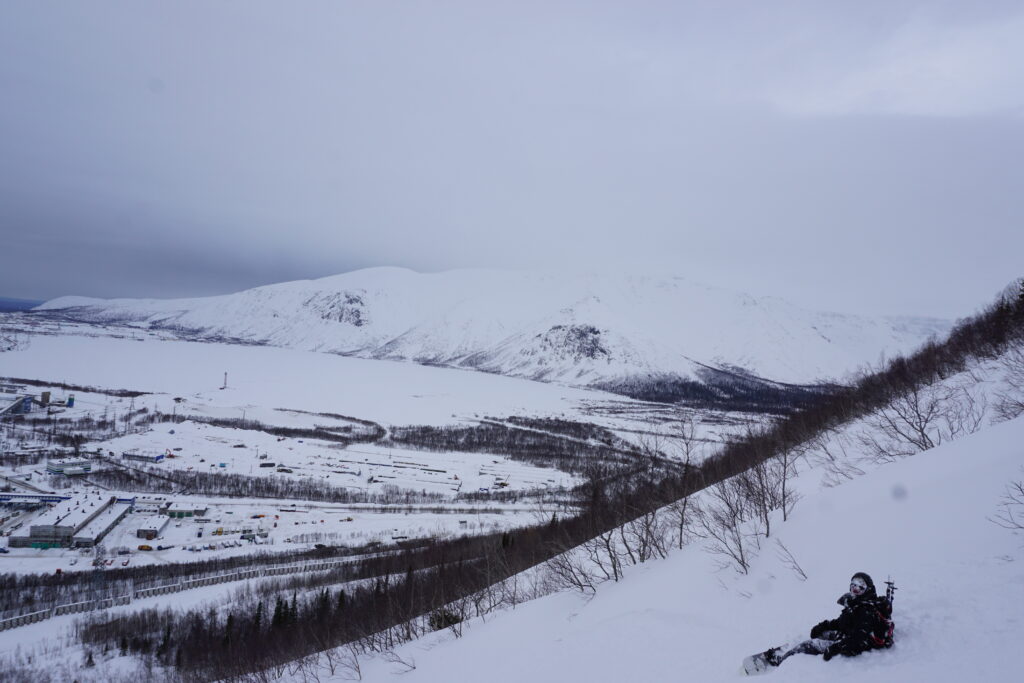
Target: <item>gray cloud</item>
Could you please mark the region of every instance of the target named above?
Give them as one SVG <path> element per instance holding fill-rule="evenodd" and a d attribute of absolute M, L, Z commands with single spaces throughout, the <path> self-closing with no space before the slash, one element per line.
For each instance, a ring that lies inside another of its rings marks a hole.
<path fill-rule="evenodd" d="M 5 240 L 0 295 L 44 298 L 70 293 L 104 296 L 192 296 L 376 265 L 399 265 L 425 270 L 475 266 L 669 271 L 818 308 L 957 316 L 970 312 L 1020 271 L 1022 200 L 1024 15 L 1017 3 L 753 3 L 739 9 L 720 3 L 312 3 L 286 8 L 274 3 L 178 3 L 162 6 L 99 2 L 86 5 L 39 3 L 0 6 L 0 226 Z"/>

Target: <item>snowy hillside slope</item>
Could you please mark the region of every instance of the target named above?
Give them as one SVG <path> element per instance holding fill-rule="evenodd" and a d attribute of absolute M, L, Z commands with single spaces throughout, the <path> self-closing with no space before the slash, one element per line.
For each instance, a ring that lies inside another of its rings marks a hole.
<path fill-rule="evenodd" d="M 512 683 L 527 681 L 656 682 L 698 681 L 712 683 L 740 680 L 741 657 L 787 641 L 802 640 L 813 623 L 839 614 L 836 602 L 854 572 L 867 571 L 880 587 L 889 574 L 899 586 L 895 602 L 896 642 L 894 648 L 825 662 L 819 657 L 797 655 L 767 674 L 773 682 L 844 681 L 854 682 L 919 681 L 958 683 L 969 680 L 1005 682 L 1021 680 L 1015 655 L 1024 631 L 1024 538 L 992 523 L 1009 482 L 1024 479 L 1024 418 L 1019 418 L 880 468 L 837 487 L 818 490 L 800 502 L 788 523 L 780 523 L 745 577 L 716 567 L 715 559 L 694 543 L 662 560 L 632 569 L 622 582 L 602 584 L 592 599 L 564 591 L 468 625 L 459 640 L 442 631 L 398 649 L 398 656 L 416 669 L 377 658 L 361 663 L 362 681 L 404 680 L 411 683 L 483 680 Z M 803 581 L 774 543 L 780 540 L 808 577 Z"/>
<path fill-rule="evenodd" d="M 118 323 L 178 330 L 200 338 L 224 338 L 376 359 L 409 360 L 425 364 L 440 364 L 578 386 L 597 385 L 611 389 L 638 378 L 710 384 L 718 370 L 788 383 L 805 384 L 841 377 L 883 355 L 904 352 L 949 329 L 948 321 L 923 318 L 877 318 L 805 311 L 776 298 L 761 298 L 696 284 L 680 278 L 574 276 L 491 270 L 464 270 L 425 275 L 398 268 L 374 268 L 315 280 L 282 283 L 218 297 L 175 300 L 105 300 L 65 297 L 47 302 L 35 311 L 99 323 Z"/>

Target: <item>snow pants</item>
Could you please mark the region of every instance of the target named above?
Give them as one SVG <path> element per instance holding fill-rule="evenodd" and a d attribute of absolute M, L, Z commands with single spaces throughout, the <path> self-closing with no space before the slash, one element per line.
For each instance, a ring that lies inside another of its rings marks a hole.
<path fill-rule="evenodd" d="M 779 656 L 779 663 L 790 656 L 796 654 L 804 654 L 819 655 L 824 654 L 829 647 L 835 644 L 836 641 L 823 638 L 816 638 L 803 641 L 783 654 Z"/>

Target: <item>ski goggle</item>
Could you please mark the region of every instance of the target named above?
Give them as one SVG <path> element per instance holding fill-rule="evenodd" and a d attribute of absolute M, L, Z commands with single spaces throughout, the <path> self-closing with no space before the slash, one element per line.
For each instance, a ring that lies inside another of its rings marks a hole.
<path fill-rule="evenodd" d="M 867 583 L 860 579 L 856 579 L 850 582 L 850 592 L 854 595 L 858 596 L 864 594 L 867 589 Z"/>

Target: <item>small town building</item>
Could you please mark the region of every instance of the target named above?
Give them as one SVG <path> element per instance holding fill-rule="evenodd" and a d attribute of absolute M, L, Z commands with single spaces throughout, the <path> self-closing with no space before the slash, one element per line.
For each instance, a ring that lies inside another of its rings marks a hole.
<path fill-rule="evenodd" d="M 137 538 L 148 540 L 153 540 L 162 533 L 170 523 L 170 517 L 161 515 L 152 517 L 143 522 L 137 530 Z"/>
<path fill-rule="evenodd" d="M 169 518 L 185 518 L 200 517 L 206 514 L 208 506 L 198 503 L 171 503 L 165 510 Z"/>
<path fill-rule="evenodd" d="M 46 470 L 47 474 L 79 475 L 90 472 L 92 464 L 90 460 L 86 459 L 80 459 L 70 458 L 66 459 L 51 460 L 47 463 Z"/>
<path fill-rule="evenodd" d="M 50 548 L 55 547 L 91 547 L 100 541 L 131 509 L 131 503 L 118 502 L 116 498 L 93 494 L 86 494 L 61 501 L 30 522 L 27 535 L 12 535 L 9 540 L 10 547 Z"/>
<path fill-rule="evenodd" d="M 166 458 L 166 454 L 162 452 L 143 452 L 133 451 L 131 452 L 123 452 L 122 456 L 124 459 L 149 463 L 155 464 L 161 462 Z"/>
<path fill-rule="evenodd" d="M 149 513 L 166 514 L 166 508 L 170 505 L 170 501 L 162 496 L 138 496 L 134 502 L 134 511 L 138 513 Z"/>
<path fill-rule="evenodd" d="M 80 548 L 91 548 L 98 544 L 131 510 L 131 503 L 115 502 L 106 507 L 73 535 L 71 547 Z"/>

